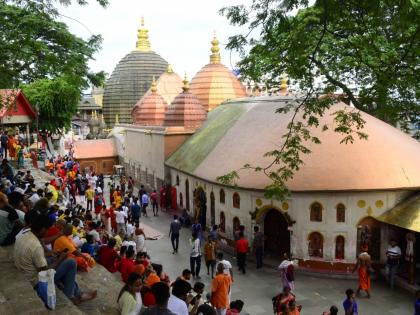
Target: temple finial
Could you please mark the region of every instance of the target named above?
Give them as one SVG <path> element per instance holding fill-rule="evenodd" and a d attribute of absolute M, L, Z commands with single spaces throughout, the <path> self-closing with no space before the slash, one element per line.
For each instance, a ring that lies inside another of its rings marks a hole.
<path fill-rule="evenodd" d="M 220 52 L 219 41 L 216 36 L 216 32 L 214 32 L 214 36 L 212 41 L 211 42 L 212 45 L 211 50 L 212 54 L 210 56 L 210 63 L 220 63 L 221 61 Z"/>
<path fill-rule="evenodd" d="M 153 76 L 152 80 L 151 91 L 152 93 L 156 93 L 157 91 L 157 84 L 155 78 L 155 76 Z"/>
<path fill-rule="evenodd" d="M 168 73 L 172 74 L 173 72 L 173 70 L 171 64 L 168 64 L 167 70 L 167 74 Z"/>
<path fill-rule="evenodd" d="M 144 19 L 142 16 L 141 21 L 141 26 L 138 30 L 136 46 L 136 50 L 139 51 L 146 52 L 151 51 L 150 41 L 149 40 L 148 33 L 148 29 L 145 28 L 144 23 Z"/>
<path fill-rule="evenodd" d="M 186 72 L 185 73 L 183 83 L 184 84 L 182 88 L 184 92 L 188 92 L 189 88 L 189 83 Z"/>

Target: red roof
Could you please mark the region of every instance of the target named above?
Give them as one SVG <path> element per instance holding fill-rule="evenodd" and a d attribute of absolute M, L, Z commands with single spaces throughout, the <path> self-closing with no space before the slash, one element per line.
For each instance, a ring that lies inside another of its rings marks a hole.
<path fill-rule="evenodd" d="M 22 90 L 10 89 L 0 89 L 0 94 L 2 101 L 2 106 L 0 110 L 0 120 L 6 117 L 17 116 L 27 116 L 32 119 L 36 119 L 36 113 L 32 106 L 26 98 Z"/>
<path fill-rule="evenodd" d="M 74 149 L 73 157 L 76 159 L 102 158 L 109 157 L 117 157 L 118 153 L 114 139 L 99 139 L 95 140 L 85 140 L 75 141 L 73 145 Z"/>

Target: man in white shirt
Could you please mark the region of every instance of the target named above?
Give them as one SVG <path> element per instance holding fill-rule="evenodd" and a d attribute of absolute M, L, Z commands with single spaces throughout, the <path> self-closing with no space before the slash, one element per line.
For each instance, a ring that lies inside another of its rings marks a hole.
<path fill-rule="evenodd" d="M 196 232 L 192 232 L 192 237 L 190 240 L 191 253 L 190 254 L 190 267 L 193 278 L 200 279 L 199 272 L 200 272 L 201 262 L 201 253 L 200 240 Z"/>
<path fill-rule="evenodd" d="M 143 215 L 147 217 L 147 207 L 149 203 L 149 198 L 147 194 L 148 193 L 144 193 L 141 198 L 142 209 Z"/>
<path fill-rule="evenodd" d="M 42 189 L 38 189 L 37 192 L 36 192 L 28 199 L 32 204 L 33 205 L 41 198 L 43 194 L 43 190 Z"/>
<path fill-rule="evenodd" d="M 116 220 L 117 228 L 117 232 L 119 235 L 121 231 L 125 233 L 123 234 L 126 234 L 125 219 L 126 221 L 127 215 L 121 208 L 121 206 L 116 213 Z"/>
<path fill-rule="evenodd" d="M 388 270 L 388 281 L 391 289 L 395 288 L 394 287 L 394 283 L 395 275 L 397 271 L 400 262 L 401 254 L 401 250 L 399 246 L 397 244 L 396 240 L 392 239 L 391 238 L 390 243 L 386 253 L 387 258 L 387 262 L 386 266 Z"/>
<path fill-rule="evenodd" d="M 191 285 L 186 281 L 178 279 L 174 282 L 172 288 L 172 293 L 168 301 L 168 309 L 172 312 L 178 315 L 188 315 L 188 308 L 186 302 L 188 293 L 191 291 Z"/>

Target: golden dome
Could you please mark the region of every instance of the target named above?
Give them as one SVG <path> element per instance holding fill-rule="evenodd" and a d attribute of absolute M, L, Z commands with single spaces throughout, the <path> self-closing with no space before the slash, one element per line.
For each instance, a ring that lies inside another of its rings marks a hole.
<path fill-rule="evenodd" d="M 152 85 L 149 93 L 137 102 L 132 111 L 132 119 L 134 124 L 149 126 L 153 126 L 162 125 L 164 120 L 165 114 L 168 104 L 162 96 L 157 93 L 157 86 L 155 78 L 153 77 Z"/>
<path fill-rule="evenodd" d="M 196 95 L 206 110 L 209 111 L 213 109 L 225 101 L 231 99 L 239 98 L 247 96 L 245 88 L 233 73 L 233 72 L 226 67 L 221 63 L 219 43 L 215 35 L 211 43 L 212 45 L 210 59 L 210 63 L 203 67 L 195 76 L 191 81 L 190 92 Z"/>
<path fill-rule="evenodd" d="M 198 128 L 206 121 L 207 117 L 207 113 L 201 104 L 198 98 L 193 94 L 189 92 L 189 85 L 186 76 L 183 81 L 184 84 L 182 88 L 184 91 L 177 96 L 176 97 L 168 108 L 165 114 L 164 122 L 164 126 L 171 127 L 183 127 L 187 130 L 195 131 Z"/>
<path fill-rule="evenodd" d="M 164 98 L 167 103 L 170 104 L 178 94 L 182 92 L 182 88 L 183 84 L 181 77 L 171 69 L 173 68 L 169 64 L 167 70 L 161 75 L 157 81 L 157 93 Z M 147 94 L 150 94 L 151 92 L 150 88 Z"/>

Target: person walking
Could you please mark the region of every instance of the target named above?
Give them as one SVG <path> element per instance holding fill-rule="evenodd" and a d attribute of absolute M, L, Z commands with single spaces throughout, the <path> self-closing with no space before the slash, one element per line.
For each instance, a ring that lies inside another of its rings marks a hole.
<path fill-rule="evenodd" d="M 142 207 L 142 211 L 143 215 L 147 217 L 147 207 L 149 203 L 149 197 L 146 192 L 144 192 L 141 198 Z"/>
<path fill-rule="evenodd" d="M 229 295 L 230 287 L 232 282 L 230 276 L 224 273 L 224 267 L 222 263 L 217 264 L 217 272 L 216 277 L 212 280 L 211 291 L 211 302 L 212 306 L 216 308 L 217 315 L 225 315 L 227 310 L 229 306 Z"/>
<path fill-rule="evenodd" d="M 158 206 L 157 193 L 154 189 L 150 196 L 150 200 L 152 204 L 152 208 L 153 214 L 154 216 L 158 216 Z"/>
<path fill-rule="evenodd" d="M 343 302 L 343 306 L 345 313 L 345 315 L 359 315 L 358 310 L 358 306 L 357 302 L 355 298 L 355 294 L 353 290 L 351 289 L 347 289 L 345 293 L 346 293 L 346 298 Z"/>
<path fill-rule="evenodd" d="M 239 271 L 241 271 L 244 275 L 246 272 L 245 268 L 246 266 L 246 258 L 248 250 L 249 245 L 247 240 L 245 238 L 243 232 L 239 232 L 239 238 L 236 242 L 236 250 L 237 262 Z"/>
<path fill-rule="evenodd" d="M 367 245 L 363 245 L 361 249 L 362 252 L 358 255 L 357 262 L 352 272 L 354 273 L 358 269 L 359 285 L 356 294 L 359 295 L 361 290 L 362 291 L 366 291 L 367 295 L 367 298 L 370 298 L 370 292 L 369 292 L 371 285 L 370 273 L 369 272 L 371 265 L 371 258 L 369 254 L 368 253 L 368 247 Z"/>
<path fill-rule="evenodd" d="M 126 224 L 127 214 L 123 211 L 122 207 L 119 207 L 117 210 L 116 214 L 115 212 L 116 220 L 117 234 L 124 233 L 125 236 L 126 232 Z"/>
<path fill-rule="evenodd" d="M 85 195 L 86 196 L 87 204 L 86 210 L 88 211 L 92 211 L 93 209 L 94 191 L 91 185 L 88 185 L 87 188 Z"/>
<path fill-rule="evenodd" d="M 289 258 L 288 254 L 284 253 L 283 257 L 283 261 L 281 263 L 278 267 L 281 273 L 282 287 L 286 287 L 293 291 L 294 289 L 294 268 L 293 263 Z"/>
<path fill-rule="evenodd" d="M 172 255 L 178 253 L 179 237 L 179 233 L 181 228 L 181 224 L 178 219 L 178 215 L 174 215 L 173 220 L 170 225 L 169 237 L 171 238 L 171 242 L 173 249 Z"/>
<path fill-rule="evenodd" d="M 201 249 L 200 240 L 198 237 L 197 233 L 193 232 L 190 241 L 191 252 L 190 253 L 190 267 L 193 277 L 197 279 L 201 279 L 199 275 L 201 266 Z"/>
<path fill-rule="evenodd" d="M 263 264 L 263 255 L 264 239 L 264 235 L 263 233 L 259 231 L 259 227 L 258 226 L 254 226 L 254 235 L 252 247 L 253 247 L 253 251 L 255 255 L 256 259 L 256 267 L 257 269 L 262 268 Z"/>
<path fill-rule="evenodd" d="M 401 256 L 401 250 L 397 243 L 395 239 L 391 239 L 390 244 L 388 248 L 386 253 L 387 259 L 386 267 L 388 272 L 388 281 L 391 289 L 395 288 L 394 287 L 394 283 L 395 277 L 399 264 L 399 263 Z"/>
<path fill-rule="evenodd" d="M 216 243 L 214 239 L 210 236 L 208 236 L 208 238 L 204 246 L 204 257 L 207 269 L 207 275 L 210 275 L 210 268 L 211 270 L 211 276 L 212 280 L 214 277 L 214 271 L 216 263 Z"/>

